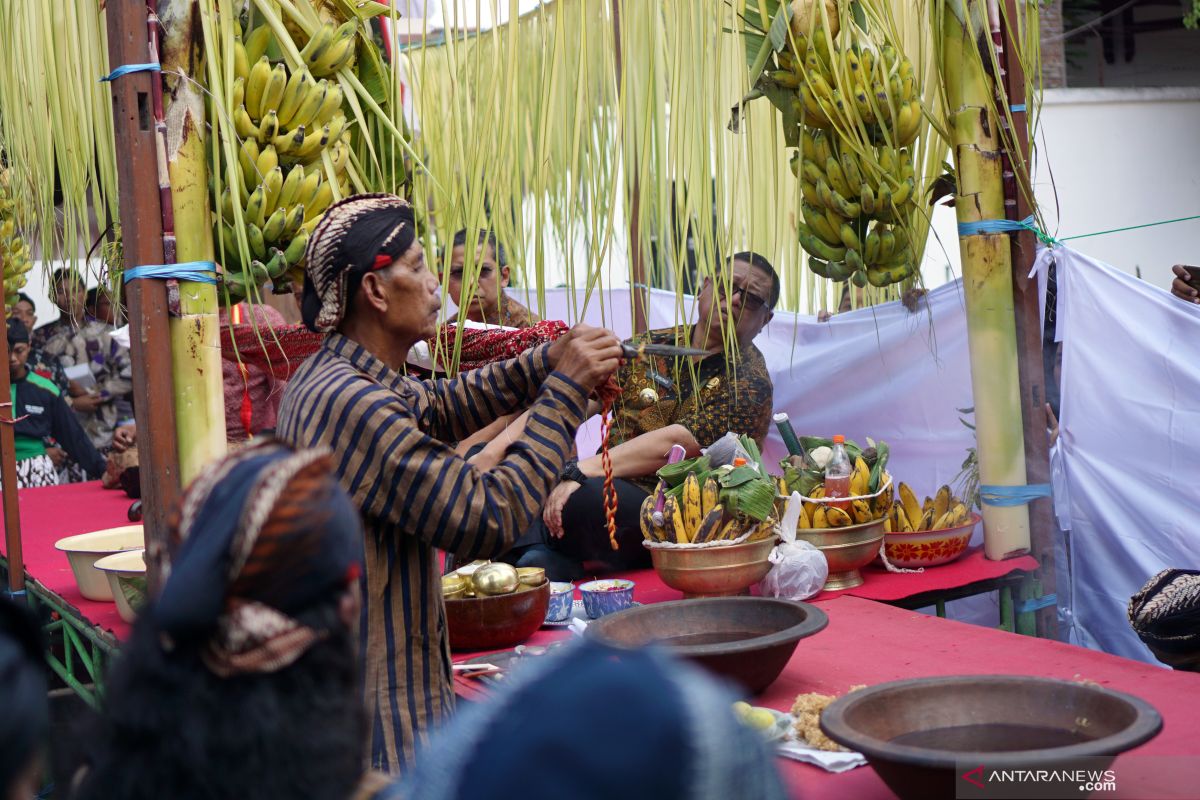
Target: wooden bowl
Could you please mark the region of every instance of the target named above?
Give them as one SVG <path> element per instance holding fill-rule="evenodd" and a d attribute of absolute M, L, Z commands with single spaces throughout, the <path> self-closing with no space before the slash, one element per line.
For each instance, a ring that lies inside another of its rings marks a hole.
<path fill-rule="evenodd" d="M 735 680 L 753 694 L 758 694 L 777 679 L 801 640 L 823 630 L 828 623 L 827 615 L 814 605 L 780 599 L 749 597 L 724 597 L 666 602 L 634 607 L 591 621 L 585 633 L 617 646 L 634 647 L 656 644 L 668 647 L 673 653 L 699 663 L 714 673 Z"/>
<path fill-rule="evenodd" d="M 451 649 L 460 651 L 501 649 L 514 646 L 527 640 L 544 623 L 550 599 L 550 584 L 546 582 L 537 587 L 502 595 L 445 600 L 447 624 Z"/>
<path fill-rule="evenodd" d="M 725 546 L 686 548 L 649 548 L 653 567 L 666 585 L 683 592 L 686 598 L 730 596 L 745 593 L 750 586 L 762 580 L 770 569 L 769 556 L 779 538 L 773 535 L 766 539 Z"/>
<path fill-rule="evenodd" d="M 903 799 L 956 797 L 956 787 L 961 788 L 961 770 L 983 764 L 986 770 L 1071 769 L 1078 759 L 1089 759 L 1086 769 L 1103 770 L 1114 757 L 1153 738 L 1162 728 L 1162 718 L 1152 706 L 1136 697 L 1080 682 L 1021 676 L 992 675 L 925 678 L 884 683 L 849 693 L 829 705 L 820 718 L 820 727 L 832 740 L 861 753 L 893 792 Z"/>
<path fill-rule="evenodd" d="M 962 556 L 966 551 L 975 527 L 981 519 L 981 515 L 973 514 L 971 520 L 963 525 L 942 530 L 899 533 L 889 533 L 885 534 L 884 551 L 888 560 L 893 566 L 913 569 L 947 564 Z"/>
<path fill-rule="evenodd" d="M 56 542 L 55 547 L 66 554 L 78 587 L 84 598 L 96 601 L 113 601 L 114 597 L 106 576 L 94 568 L 95 562 L 104 556 L 127 550 L 141 549 L 145 547 L 143 526 L 139 524 L 114 528 L 67 537 Z"/>

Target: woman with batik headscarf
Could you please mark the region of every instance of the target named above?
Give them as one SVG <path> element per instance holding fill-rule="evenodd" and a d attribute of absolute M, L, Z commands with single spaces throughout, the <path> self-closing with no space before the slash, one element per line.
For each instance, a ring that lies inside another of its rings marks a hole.
<path fill-rule="evenodd" d="M 332 474 L 328 452 L 295 450 L 274 442 L 251 445 L 208 469 L 189 487 L 171 533 L 182 541 L 168 566 L 162 594 L 143 610 L 107 681 L 104 713 L 90 739 L 93 748 L 75 798 L 225 800 L 229 798 L 339 800 L 362 797 L 366 730 L 361 704 L 355 628 L 360 606 L 361 530 L 358 513 Z"/>
<path fill-rule="evenodd" d="M 372 766 L 393 773 L 407 769 L 432 728 L 453 709 L 454 696 L 437 550 L 468 559 L 497 557 L 510 547 L 541 507 L 573 447 L 575 433 L 586 412 L 588 395 L 615 371 L 622 355 L 619 340 L 609 331 L 580 325 L 553 342 L 447 380 L 421 382 L 402 373 L 410 347 L 435 335 L 440 304 L 437 279 L 426 265 L 411 206 L 396 196 L 376 194 L 351 197 L 331 206 L 314 230 L 307 247 L 302 312 L 307 327 L 327 334 L 320 349 L 292 375 L 280 406 L 276 434 L 299 447 L 325 447 L 335 452 L 335 471 L 363 516 L 365 531 L 365 690 L 372 741 Z M 524 434 L 510 443 L 500 438 L 501 457 L 487 471 L 457 455 L 452 444 L 501 417 L 530 408 Z"/>

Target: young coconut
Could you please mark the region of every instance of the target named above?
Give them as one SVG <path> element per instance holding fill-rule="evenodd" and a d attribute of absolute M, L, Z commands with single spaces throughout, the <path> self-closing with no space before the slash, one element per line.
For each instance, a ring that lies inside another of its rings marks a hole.
<path fill-rule="evenodd" d="M 792 14 L 790 24 L 792 34 L 802 57 L 810 33 L 821 27 L 829 31 L 830 39 L 835 39 L 840 29 L 837 0 L 792 0 L 790 5 Z M 824 13 L 823 15 L 820 6 L 823 1 Z"/>

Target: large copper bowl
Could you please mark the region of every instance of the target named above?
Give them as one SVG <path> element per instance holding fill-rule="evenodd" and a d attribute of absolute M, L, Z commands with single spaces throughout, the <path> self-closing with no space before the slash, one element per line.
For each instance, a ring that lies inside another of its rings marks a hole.
<path fill-rule="evenodd" d="M 823 589 L 829 591 L 848 589 L 861 585 L 864 581 L 859 570 L 871 562 L 878 554 L 884 538 L 885 519 L 839 528 L 809 529 L 797 529 L 796 538 L 810 542 L 825 554 L 829 567 L 829 574 Z"/>
<path fill-rule="evenodd" d="M 585 634 L 618 646 L 633 647 L 655 644 L 668 647 L 675 654 L 699 663 L 714 673 L 735 680 L 753 694 L 758 694 L 776 680 L 796 649 L 799 640 L 823 630 L 829 622 L 826 614 L 815 606 L 806 603 L 770 598 L 746 597 L 727 597 L 664 602 L 629 608 L 592 621 Z"/>
<path fill-rule="evenodd" d="M 1116 756 L 1153 738 L 1162 728 L 1162 718 L 1152 706 L 1136 697 L 1084 683 L 1035 677 L 993 675 L 924 678 L 891 682 L 848 693 L 828 706 L 820 718 L 821 729 L 833 740 L 864 755 L 882 779 L 901 798 L 952 798 L 956 796 L 991 796 L 964 783 L 963 771 L 970 775 L 981 764 L 989 775 L 995 770 L 1068 770 L 1078 767 L 1101 772 Z"/>
<path fill-rule="evenodd" d="M 543 624 L 549 604 L 551 587 L 548 582 L 538 587 L 497 596 L 445 600 L 448 634 L 452 650 L 485 650 L 512 647 L 525 641 Z"/>
<path fill-rule="evenodd" d="M 766 539 L 727 546 L 679 549 L 650 548 L 653 567 L 666 585 L 684 593 L 685 598 L 716 597 L 743 594 L 752 585 L 763 579 L 771 567 L 768 558 L 779 538 L 773 535 Z"/>

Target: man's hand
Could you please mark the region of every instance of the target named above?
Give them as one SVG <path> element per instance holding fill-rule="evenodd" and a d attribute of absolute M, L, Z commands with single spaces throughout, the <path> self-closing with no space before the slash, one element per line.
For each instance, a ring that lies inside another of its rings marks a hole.
<path fill-rule="evenodd" d="M 1200 304 L 1200 291 L 1189 282 L 1191 277 L 1183 265 L 1175 265 L 1172 270 L 1176 277 L 1174 279 L 1171 286 L 1171 292 L 1178 298 L 1187 302 Z"/>
<path fill-rule="evenodd" d="M 623 353 L 620 340 L 610 331 L 580 323 L 555 341 L 547 351 L 551 368 L 560 372 L 590 392 L 602 384 L 619 366 Z"/>
<path fill-rule="evenodd" d="M 93 413 L 103 404 L 104 400 L 97 394 L 86 393 L 73 398 L 71 405 L 76 411 L 84 413 Z"/>
<path fill-rule="evenodd" d="M 1049 446 L 1053 447 L 1056 443 L 1059 437 L 1059 423 L 1054 413 L 1050 403 L 1045 403 L 1045 411 L 1047 416 L 1048 426 Z"/>
<path fill-rule="evenodd" d="M 580 484 L 570 480 L 562 480 L 551 492 L 543 512 L 543 520 L 551 535 L 561 539 L 564 534 L 562 526 L 562 512 L 571 494 L 580 488 Z"/>
<path fill-rule="evenodd" d="M 132 446 L 136 444 L 136 425 L 125 425 L 115 428 L 112 443 L 114 452 L 123 452 L 127 450 Z"/>
<path fill-rule="evenodd" d="M 817 314 L 817 322 L 826 322 L 832 319 L 833 313 L 827 310 L 823 309 Z"/>
<path fill-rule="evenodd" d="M 52 462 L 56 470 L 61 470 L 66 462 L 67 458 L 67 454 L 62 448 L 56 447 L 46 447 L 46 454 Z"/>

